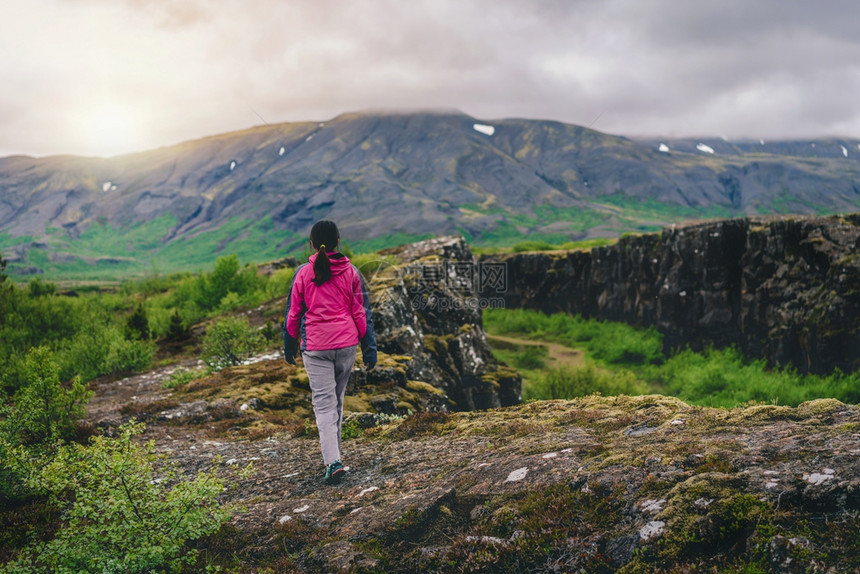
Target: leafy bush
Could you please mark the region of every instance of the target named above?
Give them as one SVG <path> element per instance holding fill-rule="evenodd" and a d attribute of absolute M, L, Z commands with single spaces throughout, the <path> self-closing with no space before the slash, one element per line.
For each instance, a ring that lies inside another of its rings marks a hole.
<path fill-rule="evenodd" d="M 239 261 L 237 256 L 231 255 L 218 258 L 211 273 L 207 275 L 203 274 L 199 278 L 199 285 L 198 302 L 203 309 L 213 309 L 218 307 L 225 296 L 235 288 L 236 278 L 239 267 Z"/>
<path fill-rule="evenodd" d="M 364 433 L 364 429 L 357 419 L 351 419 L 353 420 L 348 420 L 343 423 L 341 435 L 342 439 L 347 440 L 361 437 Z"/>
<path fill-rule="evenodd" d="M 257 293 L 264 291 L 265 279 L 258 274 L 256 266 L 246 265 L 241 271 L 238 258 L 235 254 L 218 258 L 211 273 L 200 274 L 194 281 L 194 302 L 205 311 L 211 311 L 217 309 L 235 308 L 240 303 L 252 303 L 258 301 Z"/>
<path fill-rule="evenodd" d="M 59 369 L 49 349 L 45 347 L 37 347 L 28 352 L 23 362 L 25 385 L 15 395 L 11 404 L 0 406 L 0 433 L 10 444 L 37 445 L 51 442 L 57 439 L 67 439 L 74 435 L 77 422 L 85 416 L 85 405 L 92 394 L 78 379 L 73 380 L 67 388 L 60 384 Z"/>
<path fill-rule="evenodd" d="M 116 339 L 111 346 L 105 360 L 102 372 L 107 373 L 137 372 L 142 371 L 149 367 L 156 350 L 155 344 L 147 340 L 134 340 Z"/>
<path fill-rule="evenodd" d="M 51 350 L 59 367 L 59 378 L 67 381 L 78 374 L 85 382 L 106 372 L 106 359 L 115 340 L 124 338 L 125 321 L 122 316 L 128 309 L 127 302 L 114 295 L 89 295 L 77 297 L 50 295 L 31 297 L 23 289 L 13 288 L 9 295 L 13 303 L 0 324 L 0 358 L 4 358 L 7 366 L 3 373 L 3 386 L 10 394 L 25 384 L 23 358 L 29 348 L 44 346 Z"/>
<path fill-rule="evenodd" d="M 119 325 L 96 325 L 93 329 L 80 332 L 63 346 L 57 354 L 60 365 L 61 378 L 68 378 L 78 373 L 83 380 L 90 380 L 102 374 L 142 371 L 150 365 L 156 349 L 156 344 L 149 340 L 128 340 Z"/>
<path fill-rule="evenodd" d="M 112 328 L 95 325 L 93 329 L 81 331 L 60 347 L 57 353 L 57 357 L 61 370 L 61 378 L 72 376 L 76 373 L 85 381 L 92 379 L 103 373 L 112 344 L 118 344 L 124 340 L 118 328 Z"/>
<path fill-rule="evenodd" d="M 286 297 L 289 291 L 295 272 L 295 268 L 289 267 L 285 267 L 274 271 L 269 277 L 265 289 L 266 299 L 272 299 Z"/>
<path fill-rule="evenodd" d="M 73 437 L 76 433 L 78 423 L 85 415 L 85 405 L 92 394 L 77 378 L 66 386 L 61 385 L 58 366 L 47 347 L 38 347 L 28 352 L 20 365 L 24 384 L 10 401 L 0 405 L 0 502 L 28 494 L 23 482 L 28 472 L 26 463 L 52 448 L 55 441 Z"/>
<path fill-rule="evenodd" d="M 28 294 L 30 298 L 35 298 L 54 295 L 56 292 L 56 284 L 49 282 L 43 282 L 40 277 L 34 277 L 28 284 Z"/>
<path fill-rule="evenodd" d="M 258 274 L 255 266 L 240 267 L 237 256 L 220 257 L 211 272 L 194 275 L 186 273 L 162 277 L 155 274 L 137 282 L 126 282 L 115 292 L 79 290 L 75 297 L 57 294 L 55 285 L 35 278 L 24 288 L 19 288 L 4 279 L 0 284 L 0 361 L 5 367 L 0 374 L 0 391 L 11 395 L 24 384 L 23 356 L 29 348 L 45 346 L 54 351 L 61 381 L 79 375 L 85 382 L 103 374 L 140 370 L 150 365 L 155 348 L 147 339 L 168 336 L 178 341 L 189 336 L 189 326 L 206 316 L 243 306 L 258 305 L 276 291 L 279 297 L 285 296 L 292 278 L 293 269 L 280 270 L 274 281 Z"/>
<path fill-rule="evenodd" d="M 202 358 L 205 363 L 212 368 L 218 370 L 227 366 L 238 365 L 261 349 L 263 344 L 261 335 L 250 327 L 247 317 L 241 316 L 219 320 L 207 330 L 202 343 Z"/>
<path fill-rule="evenodd" d="M 138 573 L 158 571 L 177 571 L 182 565 L 195 562 L 196 552 L 185 552 L 185 542 L 213 533 L 229 518 L 231 510 L 219 504 L 217 498 L 224 488 L 224 481 L 217 477 L 215 470 L 199 473 L 192 481 L 180 475 L 175 466 L 163 464 L 155 451 L 154 440 L 142 444 L 132 439 L 143 431 L 143 424 L 131 423 L 120 428 L 118 439 L 94 436 L 88 446 L 77 444 L 63 445 L 52 460 L 29 478 L 32 489 L 48 493 L 51 503 L 63 511 L 63 524 L 52 540 L 34 542 L 12 562 L 0 568 L 0 572 L 117 572 Z"/>

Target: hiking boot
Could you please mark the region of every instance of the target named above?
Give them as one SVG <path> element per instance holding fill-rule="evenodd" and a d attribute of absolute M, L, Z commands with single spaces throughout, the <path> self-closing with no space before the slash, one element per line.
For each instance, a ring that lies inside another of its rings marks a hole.
<path fill-rule="evenodd" d="M 339 484 L 346 474 L 346 470 L 340 460 L 338 460 L 326 466 L 324 477 L 324 481 L 328 484 Z"/>

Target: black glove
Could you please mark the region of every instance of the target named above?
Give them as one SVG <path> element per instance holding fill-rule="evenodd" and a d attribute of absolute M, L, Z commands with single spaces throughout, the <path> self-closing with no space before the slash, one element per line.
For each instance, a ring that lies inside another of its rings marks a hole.
<path fill-rule="evenodd" d="M 293 365 L 297 364 L 295 358 L 299 349 L 299 340 L 290 336 L 286 331 L 284 334 L 284 358 L 287 363 Z"/>
<path fill-rule="evenodd" d="M 375 345 L 375 341 L 370 340 L 366 337 L 361 342 L 363 360 L 366 370 L 372 370 L 375 366 L 377 362 L 377 350 Z"/>
<path fill-rule="evenodd" d="M 364 361 L 364 368 L 369 371 L 373 369 L 376 365 L 376 348 L 363 348 L 361 351 L 362 360 Z"/>

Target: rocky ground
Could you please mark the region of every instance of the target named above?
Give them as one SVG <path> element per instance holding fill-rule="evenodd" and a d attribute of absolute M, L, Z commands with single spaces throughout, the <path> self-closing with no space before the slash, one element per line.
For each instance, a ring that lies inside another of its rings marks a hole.
<path fill-rule="evenodd" d="M 825 399 L 794 408 L 760 405 L 727 410 L 693 407 L 668 397 L 588 397 L 571 401 L 540 402 L 476 412 L 420 412 L 404 418 L 351 414 L 343 451 L 350 475 L 340 486 L 324 486 L 318 441 L 301 417 L 291 418 L 252 399 L 263 384 L 292 381 L 295 406 L 302 402 L 301 369 L 286 365 L 278 358 L 262 357 L 254 364 L 231 368 L 178 389 L 161 388 L 173 367 L 98 385 L 89 411 L 92 422 L 109 429 L 134 415 L 148 422 L 145 436 L 190 474 L 217 465 L 224 476 L 236 478 L 236 470 L 252 462 L 256 473 L 222 495 L 224 504 L 236 505 L 234 517 L 219 533 L 198 543 L 203 561 L 244 572 L 860 572 L 860 408 Z"/>

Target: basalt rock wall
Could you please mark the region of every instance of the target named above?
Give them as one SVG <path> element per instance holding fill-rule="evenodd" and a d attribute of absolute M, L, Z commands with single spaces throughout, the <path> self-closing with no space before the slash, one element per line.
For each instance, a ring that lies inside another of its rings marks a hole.
<path fill-rule="evenodd" d="M 498 254 L 482 255 L 480 263 L 504 264 L 507 278 L 503 296 L 506 307 L 534 309 L 550 313 L 560 311 L 643 326 L 654 325 L 663 335 L 667 350 L 688 345 L 693 348 L 735 345 L 750 356 L 766 358 L 771 364 L 792 365 L 802 372 L 856 371 L 860 366 L 860 214 L 826 217 L 747 218 L 666 227 L 658 234 L 623 237 L 617 244 L 586 251 Z"/>

